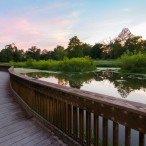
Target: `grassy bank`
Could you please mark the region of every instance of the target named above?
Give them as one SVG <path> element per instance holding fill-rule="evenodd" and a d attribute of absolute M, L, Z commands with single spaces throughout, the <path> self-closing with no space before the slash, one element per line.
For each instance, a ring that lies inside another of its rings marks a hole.
<path fill-rule="evenodd" d="M 66 59 L 62 61 L 49 60 L 47 61 L 41 60 L 43 61 L 36 61 L 32 59 L 27 60 L 29 61 L 23 62 L 14 63 L 16 62 L 11 62 L 9 63 L 15 67 L 19 67 L 28 68 L 44 70 L 56 71 L 69 72 L 83 72 L 96 70 L 96 68 L 95 64 L 93 60 L 89 58 L 73 58 L 71 59 Z"/>
<path fill-rule="evenodd" d="M 119 60 L 99 60 L 95 61 L 97 67 L 120 67 L 120 63 Z"/>
<path fill-rule="evenodd" d="M 144 54 L 143 52 L 143 54 L 139 52 L 140 53 L 136 53 L 132 55 L 128 55 L 126 54 L 122 56 L 120 60 L 121 64 L 121 69 L 123 72 L 136 73 L 146 73 L 146 53 Z"/>

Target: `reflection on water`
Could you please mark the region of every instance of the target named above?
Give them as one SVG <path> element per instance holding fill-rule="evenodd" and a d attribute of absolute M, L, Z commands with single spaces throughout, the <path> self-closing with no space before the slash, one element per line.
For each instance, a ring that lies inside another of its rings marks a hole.
<path fill-rule="evenodd" d="M 34 78 L 41 80 L 58 84 L 64 86 L 69 86 L 71 87 L 89 91 L 98 93 L 105 94 L 107 95 L 134 101 L 144 103 L 146 104 L 146 79 L 145 77 L 141 75 L 126 74 L 116 73 L 111 71 L 105 70 L 107 71 L 102 71 L 95 73 L 87 73 L 69 74 L 71 73 L 64 74 L 37 72 L 39 73 L 27 73 L 26 75 L 30 76 Z"/>

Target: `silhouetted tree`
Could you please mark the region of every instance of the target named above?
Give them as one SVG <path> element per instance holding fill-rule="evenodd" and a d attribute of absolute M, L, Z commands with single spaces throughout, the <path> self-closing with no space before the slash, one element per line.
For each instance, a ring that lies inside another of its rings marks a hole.
<path fill-rule="evenodd" d="M 4 49 L 1 50 L 0 55 L 0 61 L 3 62 L 16 61 L 14 62 L 23 61 L 24 51 L 23 50 L 19 50 L 15 45 L 13 42 L 12 44 L 6 45 Z"/>
<path fill-rule="evenodd" d="M 64 49 L 64 47 L 60 46 L 58 46 L 54 49 L 53 56 L 55 60 L 62 60 L 66 57 L 66 53 Z"/>
<path fill-rule="evenodd" d="M 96 44 L 91 48 L 91 52 L 90 56 L 91 54 L 91 58 L 95 59 L 99 58 L 100 60 L 102 57 L 103 50 L 102 49 L 102 44 Z"/>
<path fill-rule="evenodd" d="M 83 50 L 81 49 L 83 49 L 81 45 L 82 45 L 81 41 L 79 40 L 77 36 L 74 36 L 74 37 L 70 39 L 67 50 L 68 56 L 69 58 L 78 57 L 83 57 Z"/>
<path fill-rule="evenodd" d="M 122 54 L 126 51 L 124 47 L 123 49 L 121 42 L 117 40 L 113 43 L 112 43 L 110 47 L 111 47 L 110 58 L 113 59 L 119 58 Z"/>
<path fill-rule="evenodd" d="M 41 50 L 36 47 L 37 46 L 32 46 L 32 47 L 27 50 L 29 51 L 26 51 L 26 58 L 31 58 L 36 60 L 40 60 Z"/>

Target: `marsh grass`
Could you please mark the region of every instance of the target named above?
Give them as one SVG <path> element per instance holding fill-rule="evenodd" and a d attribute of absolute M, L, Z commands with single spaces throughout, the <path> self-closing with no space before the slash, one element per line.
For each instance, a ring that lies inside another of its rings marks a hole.
<path fill-rule="evenodd" d="M 81 72 L 92 71 L 96 70 L 96 66 L 93 60 L 87 57 L 85 58 L 78 58 L 66 59 L 62 61 L 50 60 L 45 61 L 45 60 L 38 61 L 31 59 L 30 59 L 25 62 L 20 62 L 16 63 L 14 62 L 10 62 L 11 65 L 14 65 L 14 67 L 20 67 L 36 69 L 45 70 L 54 71 L 71 72 Z"/>
<path fill-rule="evenodd" d="M 144 53 L 138 52 L 140 53 L 135 53 L 131 55 L 125 54 L 120 58 L 122 59 L 119 59 L 121 64 L 121 69 L 123 72 L 136 73 L 146 73 L 146 53 Z"/>

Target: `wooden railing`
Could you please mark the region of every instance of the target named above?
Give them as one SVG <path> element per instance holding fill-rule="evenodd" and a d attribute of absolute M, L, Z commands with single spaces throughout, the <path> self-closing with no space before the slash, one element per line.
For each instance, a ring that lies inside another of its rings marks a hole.
<path fill-rule="evenodd" d="M 13 67 L 9 69 L 11 85 L 13 89 L 19 96 L 32 110 L 35 114 L 40 117 L 46 122 L 54 127 L 60 133 L 61 131 L 64 135 L 62 136 L 67 136 L 74 140 L 79 144 L 88 146 L 92 145 L 96 146 L 101 145 L 105 146 L 109 145 L 109 141 L 113 146 L 119 146 L 119 139 L 122 137 L 124 140 L 125 146 L 130 146 L 131 142 L 131 133 L 132 129 L 136 130 L 139 136 L 137 141 L 139 146 L 145 146 L 146 122 L 146 105 L 123 100 L 103 95 L 71 88 L 58 85 L 41 81 L 39 81 L 23 75 L 17 74 L 13 71 Z M 120 132 L 120 125 L 123 125 L 124 131 L 124 139 Z M 112 123 L 109 128 L 109 122 Z M 110 135 L 111 139 L 108 138 Z"/>

